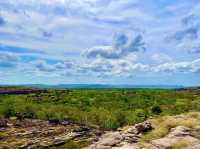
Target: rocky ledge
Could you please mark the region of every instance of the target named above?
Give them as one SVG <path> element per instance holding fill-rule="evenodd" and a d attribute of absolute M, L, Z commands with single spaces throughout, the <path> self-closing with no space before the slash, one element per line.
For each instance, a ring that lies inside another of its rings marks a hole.
<path fill-rule="evenodd" d="M 91 141 L 97 137 L 101 132 L 98 129 L 81 124 L 74 123 L 73 121 L 67 120 L 60 121 L 54 120 L 47 121 L 28 119 L 19 120 L 15 119 L 5 119 L 1 118 L 0 121 L 0 149 L 11 149 L 18 148 L 25 149 L 46 148 L 50 148 L 50 147 L 63 145 L 69 141 L 70 140 L 80 140 L 78 141 L 84 140 Z"/>
<path fill-rule="evenodd" d="M 131 126 L 127 126 L 119 129 L 115 131 L 108 131 L 104 132 L 92 127 L 87 126 L 82 124 L 77 124 L 70 120 L 65 120 L 61 121 L 55 120 L 46 121 L 25 119 L 24 120 L 20 120 L 0 119 L 0 148 L 6 149 L 15 148 L 29 149 L 40 148 L 48 148 L 54 146 L 59 146 L 64 144 L 70 140 L 79 140 L 77 141 L 86 140 L 93 143 L 84 149 L 200 149 L 200 127 L 199 123 L 191 128 L 180 125 L 174 127 L 170 129 L 168 134 L 161 138 L 145 143 L 141 148 L 140 139 L 144 133 L 149 132 L 153 129 L 151 123 L 148 121 Z"/>
<path fill-rule="evenodd" d="M 162 138 L 155 140 L 151 141 L 148 145 L 147 143 L 147 149 L 170 149 L 174 148 L 181 149 L 200 149 L 200 126 L 195 126 L 194 128 L 190 128 L 182 126 L 178 126 L 176 127 L 171 129 L 171 130 L 168 135 Z"/>
<path fill-rule="evenodd" d="M 200 125 L 190 128 L 183 126 L 177 126 L 171 129 L 167 135 L 161 138 L 154 140 L 150 141 L 150 142 L 145 144 L 145 146 L 141 147 L 140 140 L 139 140 L 141 136 L 144 132 L 151 131 L 152 127 L 150 122 L 146 121 L 146 122 L 127 127 L 114 132 L 111 131 L 104 134 L 95 142 L 91 143 L 93 144 L 84 149 L 200 149 Z"/>
<path fill-rule="evenodd" d="M 86 149 L 124 149 L 139 149 L 138 143 L 139 139 L 142 134 L 143 133 L 151 130 L 152 128 L 151 123 L 147 121 L 145 121 L 145 122 L 137 124 L 133 126 L 126 127 L 118 130 L 119 131 L 111 131 L 107 132 L 100 137 L 97 141 L 92 143 L 89 147 L 85 148 Z"/>

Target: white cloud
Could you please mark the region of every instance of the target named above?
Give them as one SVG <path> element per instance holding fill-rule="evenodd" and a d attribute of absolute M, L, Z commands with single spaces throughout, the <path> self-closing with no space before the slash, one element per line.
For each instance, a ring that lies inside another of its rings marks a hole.
<path fill-rule="evenodd" d="M 162 53 L 157 53 L 152 55 L 152 60 L 156 62 L 157 63 L 162 63 L 171 62 L 172 60 L 172 59 L 169 55 Z"/>
<path fill-rule="evenodd" d="M 6 67 L 4 68 L 15 66 L 19 60 L 19 57 L 16 55 L 12 53 L 6 53 L 8 52 L 4 53 L 6 52 L 0 52 L 0 67 Z"/>
<path fill-rule="evenodd" d="M 90 49 L 89 49 L 83 54 L 88 58 L 99 58 L 114 59 L 118 59 L 129 56 L 131 54 L 142 51 L 145 51 L 145 44 L 141 35 L 136 35 L 133 39 L 128 37 L 124 34 L 119 34 L 121 35 L 117 35 L 112 46 L 104 46 L 94 47 Z"/>
<path fill-rule="evenodd" d="M 190 72 L 195 73 L 199 73 L 200 67 L 200 59 L 197 59 L 193 61 L 176 62 L 165 63 L 157 66 L 152 67 L 152 70 L 156 72 L 175 72 L 190 73 Z"/>
<path fill-rule="evenodd" d="M 26 63 L 19 60 L 12 64 L 16 63 L 21 66 L 16 68 L 20 71 L 19 67 L 23 67 L 27 72 L 55 76 L 69 75 L 94 76 L 130 76 L 136 73 L 146 74 L 146 72 L 155 73 L 159 72 L 172 73 L 199 73 L 199 61 L 200 45 L 199 47 L 200 39 L 199 5 L 188 2 L 181 3 L 173 2 L 173 5 L 161 6 L 160 2 L 132 0 L 10 0 L 0 1 L 0 7 L 1 11 L 0 22 L 0 43 L 12 46 L 36 49 L 37 56 L 32 53 L 21 55 L 19 56 L 34 56 L 35 59 Z M 10 56 L 0 55 L 0 64 L 7 63 L 10 58 L 15 56 L 11 54 Z M 49 63 L 48 59 L 58 60 L 60 62 Z M 125 34 L 121 34 L 112 39 L 115 34 L 121 32 Z M 69 58 L 75 61 L 64 61 Z M 85 57 L 78 55 L 83 52 Z M 188 8 L 193 8 L 189 13 Z M 190 55 L 186 52 L 195 53 Z M 171 39 L 166 41 L 166 37 Z M 41 55 L 37 54 L 41 51 Z M 146 50 L 146 52 L 139 52 Z"/>

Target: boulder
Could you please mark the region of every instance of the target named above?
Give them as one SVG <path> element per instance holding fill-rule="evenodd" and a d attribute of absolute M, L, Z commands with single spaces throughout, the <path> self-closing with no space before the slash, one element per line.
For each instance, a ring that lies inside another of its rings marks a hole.
<path fill-rule="evenodd" d="M 118 132 L 110 132 L 102 136 L 102 139 L 100 140 L 98 144 L 101 146 L 111 146 L 111 147 L 116 145 L 120 143 L 121 142 L 123 138 L 121 134 Z"/>
<path fill-rule="evenodd" d="M 140 123 L 135 125 L 135 127 L 138 133 L 141 133 L 146 132 L 153 129 L 152 128 L 152 127 L 150 122 L 148 121 L 144 121 L 146 122 Z"/>
<path fill-rule="evenodd" d="M 175 128 L 172 128 L 170 134 L 169 133 L 168 137 L 175 137 L 173 136 L 181 137 L 185 136 L 190 135 L 190 133 L 191 129 L 183 126 L 179 126 Z"/>

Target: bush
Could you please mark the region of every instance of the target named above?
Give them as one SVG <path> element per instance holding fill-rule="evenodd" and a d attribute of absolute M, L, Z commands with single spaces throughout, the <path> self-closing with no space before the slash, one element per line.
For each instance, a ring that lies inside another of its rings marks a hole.
<path fill-rule="evenodd" d="M 153 107 L 152 105 L 151 112 L 154 114 L 159 114 L 163 111 L 162 110 L 159 105 L 154 105 Z"/>
<path fill-rule="evenodd" d="M 15 112 L 13 107 L 11 106 L 6 106 L 8 107 L 4 107 L 2 111 L 4 112 L 2 112 L 5 118 L 9 118 L 13 116 L 15 116 L 16 113 Z"/>
<path fill-rule="evenodd" d="M 2 115 L 6 118 L 11 118 L 9 117 L 15 116 L 16 112 L 15 113 L 15 108 L 12 101 L 10 100 L 6 100 L 8 101 L 4 101 L 2 105 L 1 111 Z"/>
<path fill-rule="evenodd" d="M 134 111 L 127 111 L 126 116 L 126 123 L 130 125 L 131 125 L 141 122 L 145 120 L 147 116 L 147 113 L 142 109 L 137 109 Z"/>
<path fill-rule="evenodd" d="M 122 126 L 126 124 L 126 115 L 124 111 L 116 111 L 115 113 L 117 121 L 118 122 L 120 126 Z"/>
<path fill-rule="evenodd" d="M 32 106 L 34 105 L 28 105 L 26 106 L 25 107 L 24 112 L 25 118 L 36 118 L 36 112 L 37 110 Z"/>
<path fill-rule="evenodd" d="M 172 110 L 173 114 L 178 114 L 186 112 L 189 110 L 188 107 L 189 106 L 185 103 L 181 102 L 177 102 Z"/>

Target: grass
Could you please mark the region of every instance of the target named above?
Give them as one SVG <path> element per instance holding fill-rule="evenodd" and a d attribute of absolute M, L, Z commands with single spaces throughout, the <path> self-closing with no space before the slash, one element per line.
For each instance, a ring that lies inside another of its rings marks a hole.
<path fill-rule="evenodd" d="M 187 140 L 183 139 L 179 141 L 171 147 L 173 148 L 171 149 L 181 149 L 185 147 L 191 143 Z"/>
<path fill-rule="evenodd" d="M 175 116 L 162 116 L 164 117 L 155 118 L 150 120 L 154 128 L 151 132 L 147 133 L 146 134 L 142 136 L 140 144 L 142 145 L 140 146 L 144 146 L 144 144 L 149 142 L 153 140 L 161 138 L 165 136 L 169 133 L 170 129 L 175 127 L 178 126 L 183 126 L 191 128 L 196 126 L 199 125 L 200 125 L 200 113 L 198 112 L 191 112 L 187 113 Z M 175 145 L 173 149 L 179 149 L 180 146 L 184 145 L 184 143 L 189 143 L 186 141 L 181 141 Z"/>

